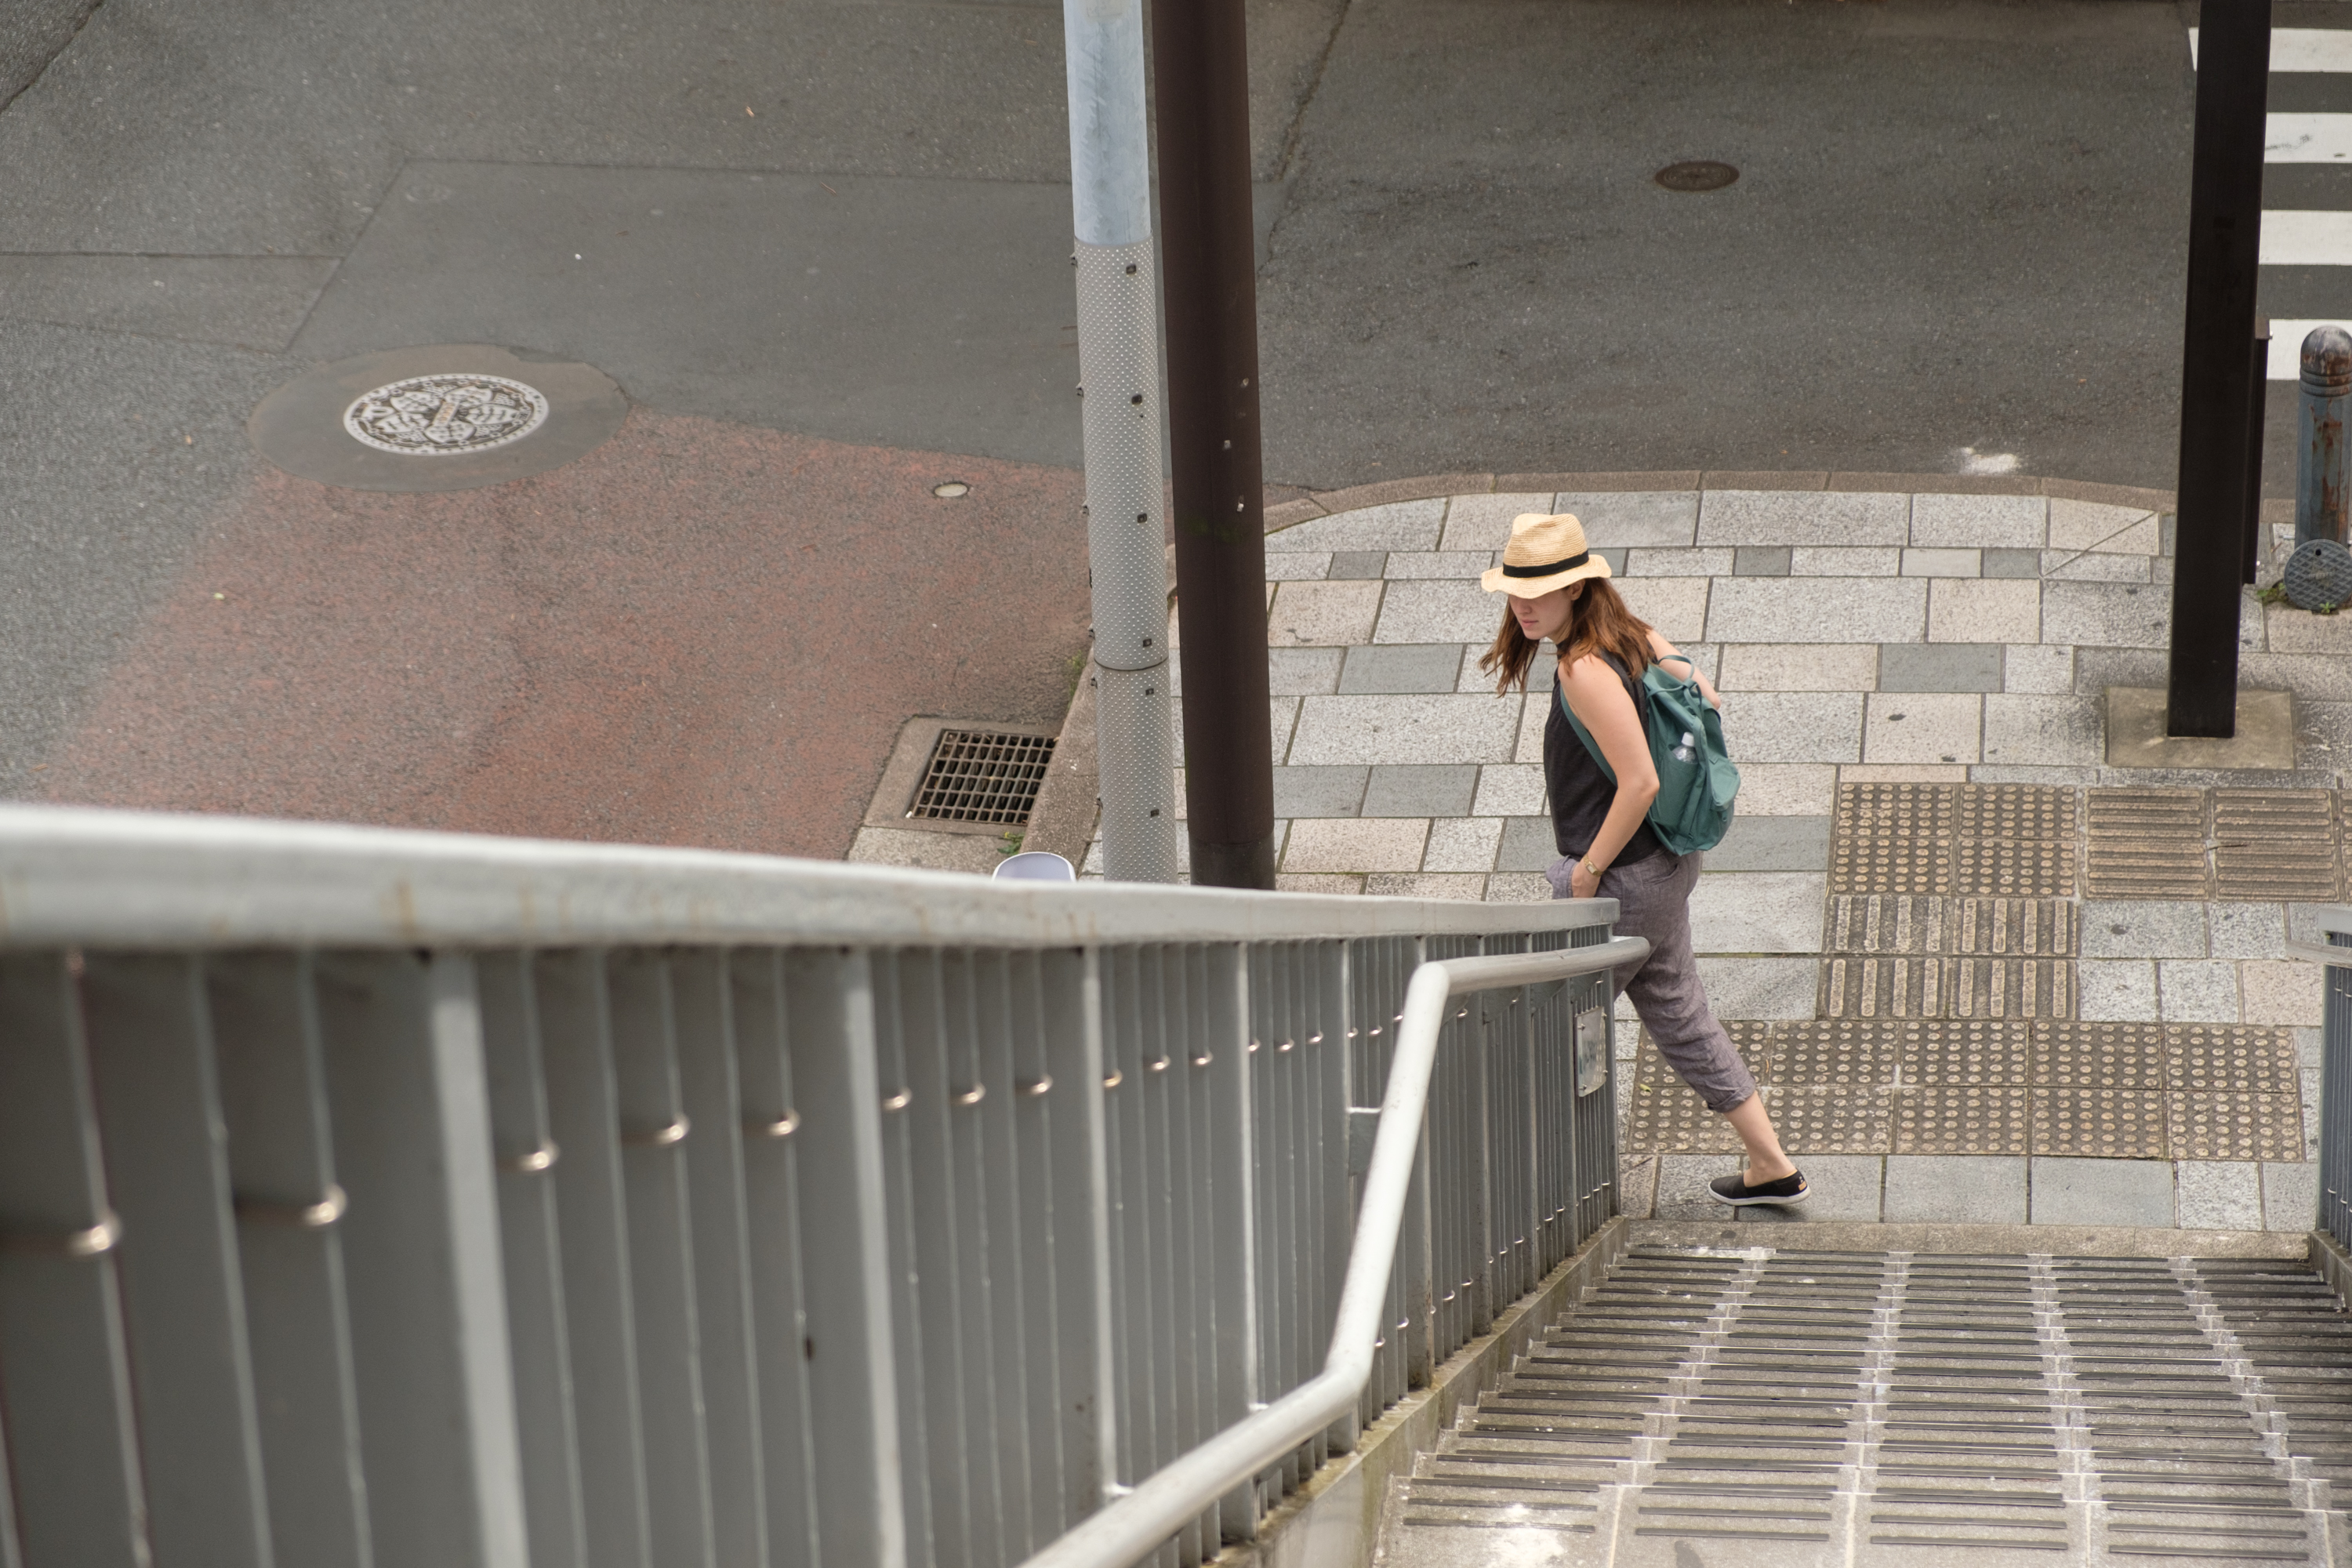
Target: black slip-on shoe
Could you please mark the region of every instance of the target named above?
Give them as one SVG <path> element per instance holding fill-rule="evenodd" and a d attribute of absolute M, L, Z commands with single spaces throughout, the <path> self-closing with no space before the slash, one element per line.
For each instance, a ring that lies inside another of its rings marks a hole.
<path fill-rule="evenodd" d="M 1786 1177 L 1750 1186 L 1737 1173 L 1717 1178 L 1709 1184 L 1710 1194 L 1717 1202 L 1733 1206 L 1755 1205 L 1801 1205 L 1810 1197 L 1810 1190 L 1800 1170 Z"/>

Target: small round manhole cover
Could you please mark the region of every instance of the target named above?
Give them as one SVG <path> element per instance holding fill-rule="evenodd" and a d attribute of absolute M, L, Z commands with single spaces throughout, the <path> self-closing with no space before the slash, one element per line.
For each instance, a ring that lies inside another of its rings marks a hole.
<path fill-rule="evenodd" d="M 1673 163 L 1661 170 L 1654 176 L 1655 183 L 1668 190 L 1689 193 L 1709 192 L 1728 186 L 1738 178 L 1738 171 L 1732 165 L 1716 161 L 1688 161 Z"/>
<path fill-rule="evenodd" d="M 537 430 L 549 416 L 549 402 L 537 389 L 520 381 L 488 374 L 428 374 L 397 381 L 363 394 L 344 411 L 343 425 L 352 437 L 375 449 L 404 456 L 436 457 L 485 451 L 520 439 Z"/>

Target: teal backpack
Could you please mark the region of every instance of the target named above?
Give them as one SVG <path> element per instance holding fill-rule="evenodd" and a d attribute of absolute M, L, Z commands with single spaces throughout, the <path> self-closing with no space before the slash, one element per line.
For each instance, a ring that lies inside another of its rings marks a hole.
<path fill-rule="evenodd" d="M 1666 658 L 1685 665 L 1686 676 L 1677 679 L 1664 668 L 1664 660 L 1650 663 L 1634 689 L 1661 787 L 1646 818 L 1654 835 L 1669 853 L 1682 855 L 1711 849 L 1722 840 L 1732 819 L 1739 778 L 1724 742 L 1719 712 L 1705 699 L 1690 660 L 1678 653 Z M 1595 741 L 1567 704 L 1563 682 L 1555 686 L 1559 707 L 1603 774 L 1615 783 L 1615 774 Z"/>

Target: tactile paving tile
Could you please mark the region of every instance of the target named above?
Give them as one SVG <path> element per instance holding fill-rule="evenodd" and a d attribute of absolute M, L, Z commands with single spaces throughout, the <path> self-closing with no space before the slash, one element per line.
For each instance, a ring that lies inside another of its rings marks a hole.
<path fill-rule="evenodd" d="M 1907 1026 L 1898 1081 L 1906 1086 L 1917 1085 L 1937 1088 L 2029 1085 L 2033 1081 L 2034 1032 L 2031 1024 L 2016 1020 L 1996 1021 L 1929 1020 Z"/>
<path fill-rule="evenodd" d="M 2300 1095 L 2300 1066 L 2291 1030 L 2223 1026 L 2171 1026 L 2167 1027 L 2166 1088 L 2178 1092 L 2219 1090 Z"/>
<path fill-rule="evenodd" d="M 1966 1087 L 1906 1086 L 1895 1093 L 1894 1153 L 2021 1155 L 2031 1153 L 2032 1089 L 2018 1086 L 1989 1085 Z"/>
<path fill-rule="evenodd" d="M 2336 825 L 2333 796 L 2327 791 L 2225 789 L 2212 791 L 2214 859 L 2218 898 L 2227 900 L 2266 900 L 2331 901 L 2340 891 Z"/>
<path fill-rule="evenodd" d="M 1775 1085 L 1765 1089 L 1767 1108 L 1784 1147 L 1804 1155 L 1888 1152 L 1892 1140 L 1892 1088 L 1857 1085 Z"/>
<path fill-rule="evenodd" d="M 1818 1011 L 1824 1018 L 1861 1020 L 1937 1016 L 1944 1011 L 1945 961 L 1935 957 L 1876 957 L 1833 955 L 1822 961 Z"/>
<path fill-rule="evenodd" d="M 1696 1092 L 1678 1083 L 1658 1085 L 1637 1083 L 1632 1087 L 1630 1110 L 1623 1135 L 1624 1150 L 1633 1153 L 1736 1152 L 1742 1145 L 1725 1118 L 1709 1110 Z"/>
<path fill-rule="evenodd" d="M 2010 840 L 1955 837 L 1951 846 L 1950 889 L 1955 894 L 2027 898 L 2067 898 L 2075 892 L 2075 853 L 2073 840 L 2038 839 Z"/>
<path fill-rule="evenodd" d="M 1933 954 L 1946 951 L 1946 913 L 1949 900 L 1937 896 L 1911 894 L 1835 894 L 1829 899 L 1825 916 L 1823 951 L 1827 952 L 1876 954 Z"/>
<path fill-rule="evenodd" d="M 2075 1012 L 2075 965 L 2068 960 L 1974 957 L 1947 959 L 1943 1010 L 1948 1017 L 1968 1019 L 2066 1019 Z"/>
<path fill-rule="evenodd" d="M 2101 1022 L 2049 1023 L 2036 1027 L 2032 1081 L 2039 1086 L 2159 1090 L 2166 1087 L 2168 1043 L 2163 1025 Z"/>
<path fill-rule="evenodd" d="M 2059 786 L 2005 784 L 1969 784 L 1956 787 L 1950 830 L 1956 838 L 2072 842 L 2076 835 L 2074 790 Z"/>
<path fill-rule="evenodd" d="M 2053 1088 L 2033 1089 L 2032 1154 L 2116 1158 L 2162 1158 L 2168 1155 L 2166 1096 L 2156 1091 L 2099 1088 Z"/>
<path fill-rule="evenodd" d="M 1747 1020 L 1719 1020 L 1735 1047 L 1759 1082 L 1769 1076 L 1776 1037 L 1790 1026 L 1779 1022 Z M 1664 1085 L 1680 1082 L 1658 1048 L 1654 1038 L 1645 1026 L 1639 1034 L 1634 1078 L 1637 1084 Z"/>
<path fill-rule="evenodd" d="M 1947 900 L 1948 910 L 1941 923 L 1946 952 L 1957 954 L 2072 958 L 2076 951 L 2076 905 L 2065 897 L 2029 898 L 1958 897 Z"/>
<path fill-rule="evenodd" d="M 1910 1043 L 1904 1024 L 1837 1020 L 1814 1020 L 1786 1023 L 1775 1044 L 1769 1081 L 1781 1085 L 1863 1085 L 1892 1083 Z"/>
<path fill-rule="evenodd" d="M 2305 1137 L 2299 1095 L 2232 1091 L 2179 1092 L 2168 1095 L 2168 1136 L 2171 1156 L 2176 1159 L 2296 1161 L 2304 1157 Z"/>
<path fill-rule="evenodd" d="M 2084 876 L 2087 897 L 2102 899 L 2202 899 L 2207 895 L 2207 793 L 2191 789 L 2122 788 L 2092 787 L 2085 793 L 2088 849 Z"/>
<path fill-rule="evenodd" d="M 1953 784 L 1867 784 L 1840 785 L 1833 819 L 1829 889 L 1832 893 L 1939 893 L 1948 890 L 1949 871 L 1948 860 Z"/>

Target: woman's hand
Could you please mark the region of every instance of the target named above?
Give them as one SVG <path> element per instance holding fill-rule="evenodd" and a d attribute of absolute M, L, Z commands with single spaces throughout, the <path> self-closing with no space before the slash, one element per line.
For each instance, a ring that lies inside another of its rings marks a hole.
<path fill-rule="evenodd" d="M 1583 899 L 1597 897 L 1600 879 L 1588 869 L 1586 859 L 1578 859 L 1572 866 L 1570 879 L 1571 898 Z"/>

